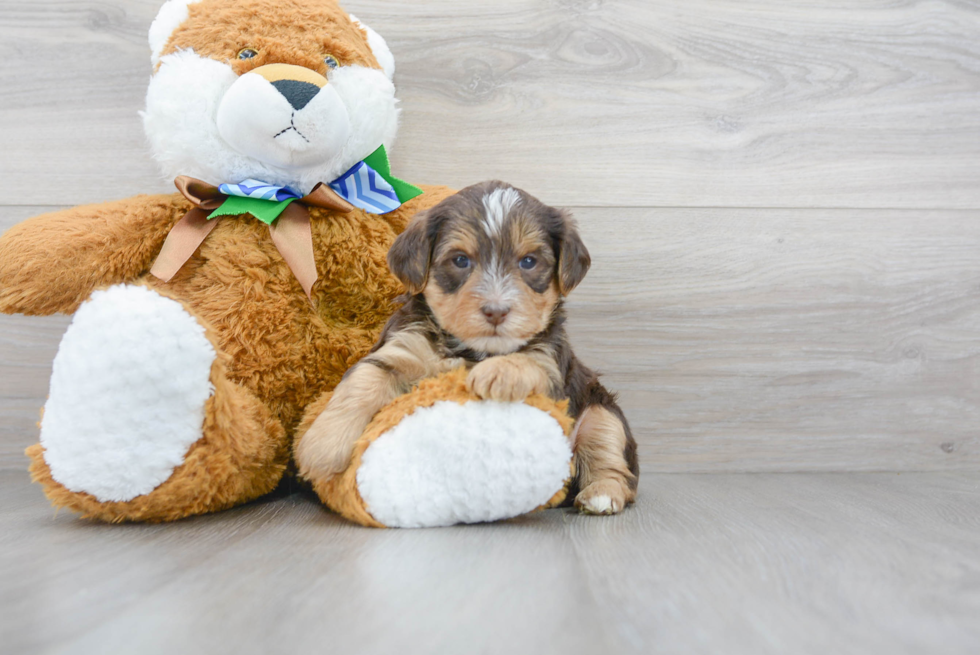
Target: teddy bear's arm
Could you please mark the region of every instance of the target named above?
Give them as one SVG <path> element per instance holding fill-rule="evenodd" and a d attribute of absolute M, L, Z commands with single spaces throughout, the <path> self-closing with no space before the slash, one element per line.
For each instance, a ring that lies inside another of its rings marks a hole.
<path fill-rule="evenodd" d="M 397 235 L 403 232 L 411 218 L 417 213 L 434 206 L 446 198 L 454 194 L 455 190 L 445 186 L 419 185 L 425 193 L 412 199 L 403 204 L 397 209 L 381 216 L 392 226 Z"/>
<path fill-rule="evenodd" d="M 0 312 L 10 314 L 45 315 L 59 312 L 72 313 L 94 288 L 133 280 L 147 271 L 174 223 L 190 208 L 180 205 L 179 195 L 142 195 L 119 201 L 73 208 L 31 218 L 15 226 L 0 237 Z"/>

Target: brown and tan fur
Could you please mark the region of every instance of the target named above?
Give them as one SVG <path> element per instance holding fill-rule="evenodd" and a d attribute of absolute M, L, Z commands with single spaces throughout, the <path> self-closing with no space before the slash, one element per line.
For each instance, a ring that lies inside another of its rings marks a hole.
<path fill-rule="evenodd" d="M 543 204 L 527 194 L 497 181 L 471 186 L 415 217 L 388 254 L 389 265 L 409 291 L 406 303 L 392 317 L 370 355 L 350 371 L 297 447 L 297 462 L 304 477 L 321 482 L 346 469 L 354 444 L 377 411 L 421 380 L 466 364 L 469 369 L 467 388 L 483 399 L 520 402 L 535 392 L 569 400 L 569 411 L 577 421 L 575 447 L 577 471 L 575 503 L 583 511 L 602 514 L 618 513 L 635 499 L 638 475 L 636 446 L 625 418 L 614 397 L 574 355 L 565 336 L 562 300 L 584 277 L 591 261 L 570 217 Z"/>
<path fill-rule="evenodd" d="M 169 520 L 237 505 L 273 490 L 289 465 L 292 436 L 306 408 L 333 389 L 347 370 L 370 350 L 391 313 L 392 302 L 402 289 L 385 264 L 387 252 L 412 215 L 435 204 L 452 193 L 448 188 L 425 186 L 425 194 L 382 216 L 356 210 L 346 214 L 311 207 L 313 242 L 319 280 L 313 288 L 314 309 L 270 238 L 268 227 L 248 216 L 224 218 L 169 284 L 147 274 L 172 226 L 192 207 L 180 194 L 139 196 L 111 203 L 78 207 L 29 219 L 0 236 L 0 312 L 33 315 L 74 312 L 96 289 L 122 283 L 141 284 L 178 301 L 204 326 L 219 356 L 210 376 L 216 391 L 207 404 L 203 436 L 169 480 L 150 493 L 128 502 L 102 503 L 88 494 L 71 492 L 52 478 L 39 444 L 30 449 L 32 473 L 54 504 L 103 520 Z M 240 73 L 271 62 L 305 66 L 324 74 L 323 52 L 331 53 L 343 62 L 378 68 L 364 32 L 354 26 L 334 2 L 280 2 L 276 0 L 247 0 L 231 6 L 205 2 L 189 6 L 190 19 L 176 30 L 164 52 L 186 47 L 228 62 Z M 281 22 L 273 25 L 255 18 L 256 6 L 276 6 Z M 240 62 L 235 55 L 245 45 L 261 50 L 258 58 Z"/>

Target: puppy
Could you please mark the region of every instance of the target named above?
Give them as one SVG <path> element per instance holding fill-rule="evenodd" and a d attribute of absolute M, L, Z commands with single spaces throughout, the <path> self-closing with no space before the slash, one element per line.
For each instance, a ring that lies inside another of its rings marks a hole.
<path fill-rule="evenodd" d="M 590 266 L 590 257 L 570 216 L 544 204 L 523 191 L 495 180 L 469 187 L 415 217 L 389 250 L 388 265 L 408 290 L 407 302 L 392 316 L 370 354 L 348 372 L 300 444 L 296 456 L 303 476 L 329 477 L 346 469 L 354 444 L 376 412 L 424 378 L 463 366 L 470 368 L 466 386 L 482 399 L 519 402 L 535 392 L 569 400 L 569 411 L 576 420 L 574 449 L 577 475 L 571 497 L 580 511 L 596 514 L 617 514 L 635 499 L 639 471 L 635 441 L 614 396 L 601 385 L 596 374 L 578 360 L 570 348 L 564 327 L 563 299 L 581 282 Z"/>

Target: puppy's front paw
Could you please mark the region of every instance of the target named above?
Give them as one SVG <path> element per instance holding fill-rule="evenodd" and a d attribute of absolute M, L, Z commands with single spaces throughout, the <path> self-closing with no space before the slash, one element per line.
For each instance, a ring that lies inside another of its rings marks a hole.
<path fill-rule="evenodd" d="M 620 513 L 626 506 L 628 502 L 628 497 L 622 483 L 617 480 L 603 479 L 591 483 L 577 495 L 574 503 L 581 513 L 596 515 L 608 515 Z"/>
<path fill-rule="evenodd" d="M 357 437 L 349 427 L 337 422 L 330 421 L 326 414 L 320 416 L 303 437 L 297 447 L 296 453 L 301 475 L 308 480 L 326 482 L 346 469 L 351 459 L 353 442 Z"/>
<path fill-rule="evenodd" d="M 471 370 L 467 379 L 467 389 L 483 399 L 505 402 L 517 402 L 522 401 L 532 394 L 546 391 L 541 382 L 541 374 L 528 363 L 520 359 L 509 356 L 497 356 L 479 363 Z"/>

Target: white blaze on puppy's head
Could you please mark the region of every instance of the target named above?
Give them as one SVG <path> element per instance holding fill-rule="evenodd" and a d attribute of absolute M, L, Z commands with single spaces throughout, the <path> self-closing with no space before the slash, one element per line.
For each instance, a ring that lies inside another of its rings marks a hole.
<path fill-rule="evenodd" d="M 185 174 L 215 184 L 255 179 L 307 193 L 320 182 L 330 183 L 381 145 L 391 147 L 397 130 L 399 113 L 392 80 L 394 60 L 382 37 L 349 15 L 332 0 L 172 0 L 163 5 L 149 32 L 155 70 L 148 91 L 143 123 L 153 152 L 169 179 Z"/>
<path fill-rule="evenodd" d="M 484 196 L 482 202 L 485 213 L 483 225 L 489 236 L 493 237 L 499 234 L 506 218 L 520 201 L 520 193 L 516 188 L 510 187 L 496 188 Z"/>

